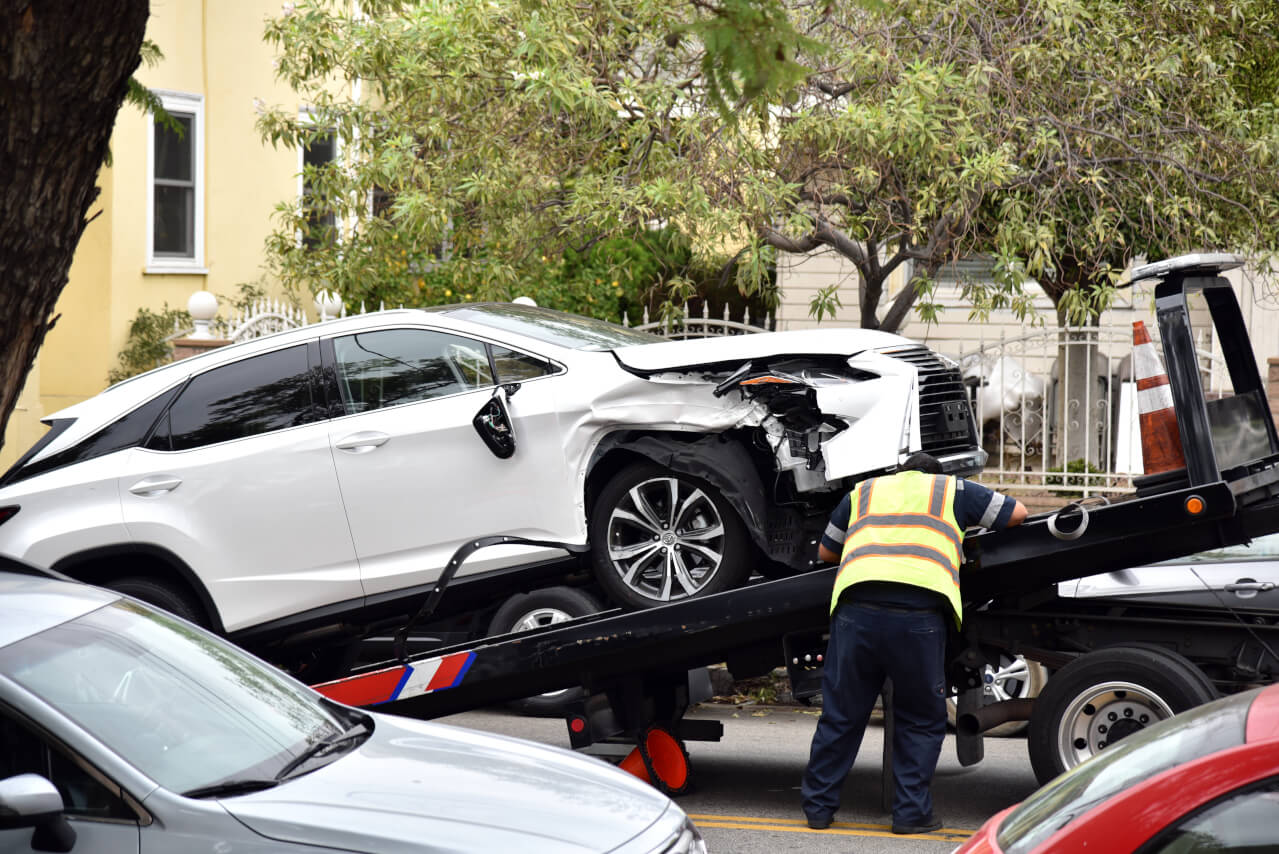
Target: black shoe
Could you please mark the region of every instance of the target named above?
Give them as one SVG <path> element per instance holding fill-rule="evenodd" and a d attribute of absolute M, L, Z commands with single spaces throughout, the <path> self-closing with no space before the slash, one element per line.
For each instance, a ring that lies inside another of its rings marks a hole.
<path fill-rule="evenodd" d="M 833 817 L 829 815 L 825 816 L 807 816 L 808 828 L 822 830 L 830 827 L 832 823 Z"/>
<path fill-rule="evenodd" d="M 921 823 L 913 825 L 897 824 L 895 821 L 891 828 L 892 833 L 901 835 L 920 834 L 932 832 L 940 829 L 943 825 L 942 821 L 938 819 L 935 816 L 931 815 L 924 819 Z"/>

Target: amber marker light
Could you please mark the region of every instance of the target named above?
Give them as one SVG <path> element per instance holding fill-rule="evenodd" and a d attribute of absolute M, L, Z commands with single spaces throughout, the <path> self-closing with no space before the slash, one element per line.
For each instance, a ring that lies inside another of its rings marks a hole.
<path fill-rule="evenodd" d="M 1205 504 L 1203 499 L 1196 495 L 1192 495 L 1186 499 L 1184 506 L 1189 515 L 1199 515 L 1205 510 Z"/>

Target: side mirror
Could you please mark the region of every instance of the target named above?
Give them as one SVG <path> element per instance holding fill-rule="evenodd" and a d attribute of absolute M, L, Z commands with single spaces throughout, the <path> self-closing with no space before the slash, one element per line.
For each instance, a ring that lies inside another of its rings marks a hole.
<path fill-rule="evenodd" d="M 493 454 L 500 459 L 507 459 L 515 453 L 516 441 L 506 403 L 509 393 L 505 386 L 499 386 L 488 401 L 474 417 L 472 423 L 481 438 Z"/>
<path fill-rule="evenodd" d="M 65 853 L 71 851 L 76 841 L 76 833 L 65 817 L 62 797 L 50 781 L 38 774 L 23 774 L 0 780 L 0 829 L 31 827 L 35 828 L 31 843 L 33 850 Z"/>

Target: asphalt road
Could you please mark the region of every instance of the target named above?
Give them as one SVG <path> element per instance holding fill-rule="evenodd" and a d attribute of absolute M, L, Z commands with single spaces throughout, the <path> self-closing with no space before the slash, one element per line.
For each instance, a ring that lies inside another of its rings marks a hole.
<path fill-rule="evenodd" d="M 702 829 L 713 854 L 768 854 L 791 851 L 819 854 L 827 852 L 881 852 L 885 854 L 939 854 L 953 850 L 992 814 L 1024 798 L 1037 788 L 1026 754 L 1025 738 L 986 738 L 986 760 L 974 766 L 962 769 L 954 757 L 953 739 L 948 736 L 933 788 L 936 813 L 945 822 L 942 831 L 914 837 L 892 835 L 889 815 L 881 809 L 880 766 L 883 732 L 877 719 L 872 723 L 843 793 L 842 806 L 830 830 L 808 830 L 800 806 L 799 785 L 818 711 L 799 707 L 703 704 L 690 712 L 690 717 L 716 719 L 724 723 L 724 739 L 716 743 L 688 743 L 694 788 L 677 800 Z M 440 718 L 442 722 L 515 736 L 563 747 L 569 745 L 563 720 L 521 717 L 504 711 L 482 710 Z"/>

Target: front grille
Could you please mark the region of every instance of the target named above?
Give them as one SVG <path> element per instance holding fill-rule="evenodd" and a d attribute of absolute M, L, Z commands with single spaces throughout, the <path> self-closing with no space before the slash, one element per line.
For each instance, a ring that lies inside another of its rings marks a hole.
<path fill-rule="evenodd" d="M 979 447 L 970 401 L 958 369 L 949 365 L 927 347 L 918 346 L 887 351 L 886 354 L 914 365 L 918 371 L 920 408 L 920 426 L 922 450 L 936 457 L 973 450 Z"/>

